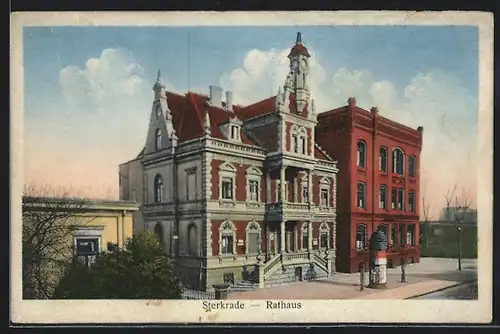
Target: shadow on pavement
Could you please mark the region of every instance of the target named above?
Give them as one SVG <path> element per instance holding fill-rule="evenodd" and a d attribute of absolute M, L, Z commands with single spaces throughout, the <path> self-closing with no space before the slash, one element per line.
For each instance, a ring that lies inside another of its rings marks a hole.
<path fill-rule="evenodd" d="M 449 281 L 464 281 L 471 280 L 477 278 L 477 273 L 475 272 L 471 272 L 449 271 L 447 272 L 441 273 L 419 274 L 407 274 L 407 277 L 415 277 L 430 278 L 438 280 Z"/>

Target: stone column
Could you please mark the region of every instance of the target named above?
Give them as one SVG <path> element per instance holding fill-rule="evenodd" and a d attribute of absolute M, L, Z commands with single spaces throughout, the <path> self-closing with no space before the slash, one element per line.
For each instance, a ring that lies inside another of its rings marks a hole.
<path fill-rule="evenodd" d="M 313 201 L 312 182 L 312 173 L 310 170 L 307 172 L 308 180 L 308 199 L 309 203 L 312 203 Z"/>
<path fill-rule="evenodd" d="M 313 239 L 312 226 L 312 222 L 310 221 L 308 221 L 308 250 L 311 251 L 312 251 L 312 243 Z"/>
<path fill-rule="evenodd" d="M 285 252 L 285 231 L 285 220 L 281 221 L 281 227 L 280 225 L 281 230 L 280 237 L 281 240 L 280 245 L 280 250 L 281 254 L 284 254 Z"/>
<path fill-rule="evenodd" d="M 271 170 L 266 170 L 266 203 L 270 203 L 271 201 L 271 178 L 270 173 L 271 175 Z"/>
<path fill-rule="evenodd" d="M 286 177 L 285 173 L 286 171 L 286 167 L 282 166 L 280 170 L 280 186 L 281 202 L 283 202 L 283 204 L 286 200 L 285 196 L 286 194 L 285 189 Z"/>

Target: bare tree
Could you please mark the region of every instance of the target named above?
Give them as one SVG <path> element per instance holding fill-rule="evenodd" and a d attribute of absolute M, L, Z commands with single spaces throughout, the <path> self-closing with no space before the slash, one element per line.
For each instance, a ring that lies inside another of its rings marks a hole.
<path fill-rule="evenodd" d="M 430 212 L 431 207 L 430 203 L 427 199 L 425 191 L 423 191 L 421 201 L 422 199 L 422 204 L 423 224 L 423 231 L 425 244 L 427 247 L 428 243 L 428 236 L 430 228 L 430 223 L 431 219 Z"/>
<path fill-rule="evenodd" d="M 454 225 L 457 230 L 457 246 L 458 270 L 461 270 L 461 231 L 467 215 L 471 208 L 471 198 L 469 192 L 463 188 L 458 191 L 458 187 L 455 182 L 454 186 L 449 189 L 448 190 L 445 195 L 446 207 L 446 211 L 444 219 L 448 221 Z"/>
<path fill-rule="evenodd" d="M 48 186 L 39 188 L 32 186 L 25 186 L 22 207 L 22 271 L 23 299 L 42 299 L 51 298 L 54 288 L 65 268 L 73 260 L 73 242 L 72 235 L 76 227 L 87 223 L 93 219 L 81 214 L 83 209 L 88 205 L 88 199 L 71 198 L 68 191 L 54 191 Z"/>

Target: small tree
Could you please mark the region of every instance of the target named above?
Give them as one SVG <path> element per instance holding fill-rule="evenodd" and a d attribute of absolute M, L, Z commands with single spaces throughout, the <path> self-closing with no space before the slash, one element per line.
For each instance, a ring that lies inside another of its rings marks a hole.
<path fill-rule="evenodd" d="M 56 289 L 55 298 L 74 299 L 180 299 L 182 291 L 180 283 L 173 273 L 173 267 L 163 248 L 154 233 L 150 231 L 143 231 L 128 240 L 125 249 L 116 249 L 115 251 L 101 254 L 96 262 L 91 267 L 87 267 L 75 261 L 74 265 L 69 266 L 65 275 Z"/>
<path fill-rule="evenodd" d="M 428 242 L 430 230 L 430 223 L 431 219 L 430 214 L 430 209 L 431 207 L 429 202 L 427 198 L 425 190 L 423 191 L 422 192 L 422 205 L 423 225 L 422 232 L 423 239 L 425 246 L 428 246 Z"/>
<path fill-rule="evenodd" d="M 73 250 L 72 235 L 76 226 L 80 226 L 92 220 L 92 218 L 76 215 L 89 204 L 86 199 L 76 199 L 68 196 L 68 192 L 54 190 L 49 187 L 39 188 L 27 185 L 24 190 L 22 214 L 22 275 L 23 299 L 42 299 L 51 298 L 55 287 L 65 268 L 72 258 Z"/>

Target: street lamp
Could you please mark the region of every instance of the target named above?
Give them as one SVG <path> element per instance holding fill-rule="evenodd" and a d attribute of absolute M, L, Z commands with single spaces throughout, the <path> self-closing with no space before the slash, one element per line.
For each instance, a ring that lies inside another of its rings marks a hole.
<path fill-rule="evenodd" d="M 457 241 L 458 259 L 458 269 L 459 271 L 463 270 L 461 268 L 461 228 L 462 220 L 461 222 L 460 220 L 459 225 L 457 225 Z"/>

